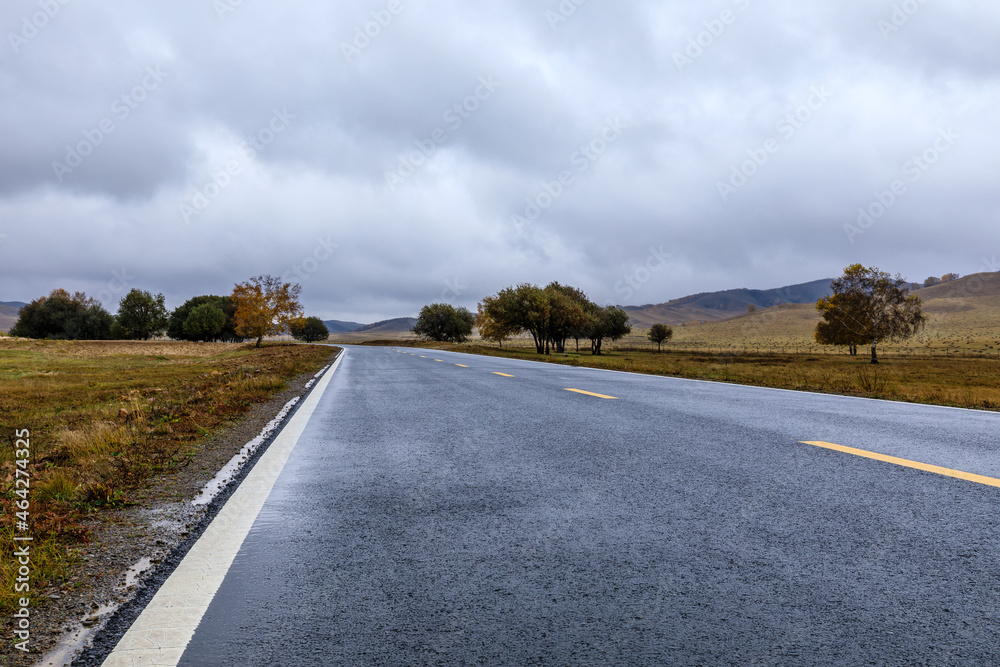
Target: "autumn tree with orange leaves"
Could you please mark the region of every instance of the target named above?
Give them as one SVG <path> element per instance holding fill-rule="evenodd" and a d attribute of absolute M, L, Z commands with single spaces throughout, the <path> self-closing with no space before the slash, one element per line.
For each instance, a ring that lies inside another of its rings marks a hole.
<path fill-rule="evenodd" d="M 237 333 L 248 338 L 257 338 L 256 347 L 260 347 L 263 337 L 287 332 L 291 321 L 302 317 L 302 308 L 298 300 L 301 290 L 301 285 L 281 282 L 279 278 L 268 275 L 261 275 L 236 285 L 232 297 L 236 307 L 235 319 Z"/>

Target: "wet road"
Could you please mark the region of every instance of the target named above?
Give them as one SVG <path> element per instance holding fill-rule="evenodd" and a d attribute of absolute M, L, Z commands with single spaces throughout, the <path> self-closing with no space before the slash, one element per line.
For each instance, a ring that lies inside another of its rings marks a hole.
<path fill-rule="evenodd" d="M 182 657 L 181 665 L 880 664 L 995 664 L 999 662 L 1000 488 L 803 444 L 822 441 L 1000 478 L 999 415 L 615 373 L 428 351 L 349 347 Z"/>

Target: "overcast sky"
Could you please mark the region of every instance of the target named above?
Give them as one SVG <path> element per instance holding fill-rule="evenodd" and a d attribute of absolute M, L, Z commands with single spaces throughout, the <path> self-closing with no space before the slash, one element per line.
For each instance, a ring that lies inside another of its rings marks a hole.
<path fill-rule="evenodd" d="M 740 287 L 770 288 L 837 275 L 856 260 L 920 281 L 929 275 L 995 270 L 1000 247 L 999 3 L 966 0 L 710 1 L 482 0 L 478 2 L 189 0 L 152 3 L 68 0 L 5 0 L 0 9 L 0 299 L 28 301 L 59 287 L 99 296 L 111 310 L 132 286 L 164 293 L 171 308 L 200 293 L 229 294 L 234 283 L 265 272 L 301 282 L 307 315 L 366 322 L 416 313 L 423 304 L 443 300 L 466 307 L 512 283 L 560 281 L 583 288 L 595 301 L 626 305 L 656 303 L 697 292 Z"/>

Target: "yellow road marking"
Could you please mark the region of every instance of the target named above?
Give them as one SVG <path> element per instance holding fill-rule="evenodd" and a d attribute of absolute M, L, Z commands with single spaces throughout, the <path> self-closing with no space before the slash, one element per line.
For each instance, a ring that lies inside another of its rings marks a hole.
<path fill-rule="evenodd" d="M 501 376 L 511 378 L 515 377 L 515 376 L 497 372 L 492 373 L 499 376 Z"/>
<path fill-rule="evenodd" d="M 1000 487 L 1000 479 L 993 478 L 971 473 L 923 463 L 830 443 L 819 441 L 802 441 L 802 443 L 885 462 L 978 483 L 995 487 Z"/>
<path fill-rule="evenodd" d="M 437 359 L 436 359 L 433 361 L 439 362 L 443 362 L 443 360 Z"/>
<path fill-rule="evenodd" d="M 456 366 L 464 368 L 469 368 L 469 366 L 461 364 L 455 364 Z"/>
<path fill-rule="evenodd" d="M 421 355 L 420 354 L 420 358 L 422 358 L 426 359 L 428 357 Z"/>
<path fill-rule="evenodd" d="M 611 400 L 620 400 L 616 397 L 599 394 L 581 390 L 577 389 L 567 388 L 566 391 L 572 392 L 599 398 Z"/>

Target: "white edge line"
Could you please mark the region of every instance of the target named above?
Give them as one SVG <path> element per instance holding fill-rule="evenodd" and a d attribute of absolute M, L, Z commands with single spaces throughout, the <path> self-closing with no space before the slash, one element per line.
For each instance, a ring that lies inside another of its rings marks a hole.
<path fill-rule="evenodd" d="M 173 667 L 178 664 L 284 466 L 341 361 L 347 355 L 344 350 L 274 440 L 220 511 L 102 664 L 106 667 L 137 667 L 142 666 Z"/>

